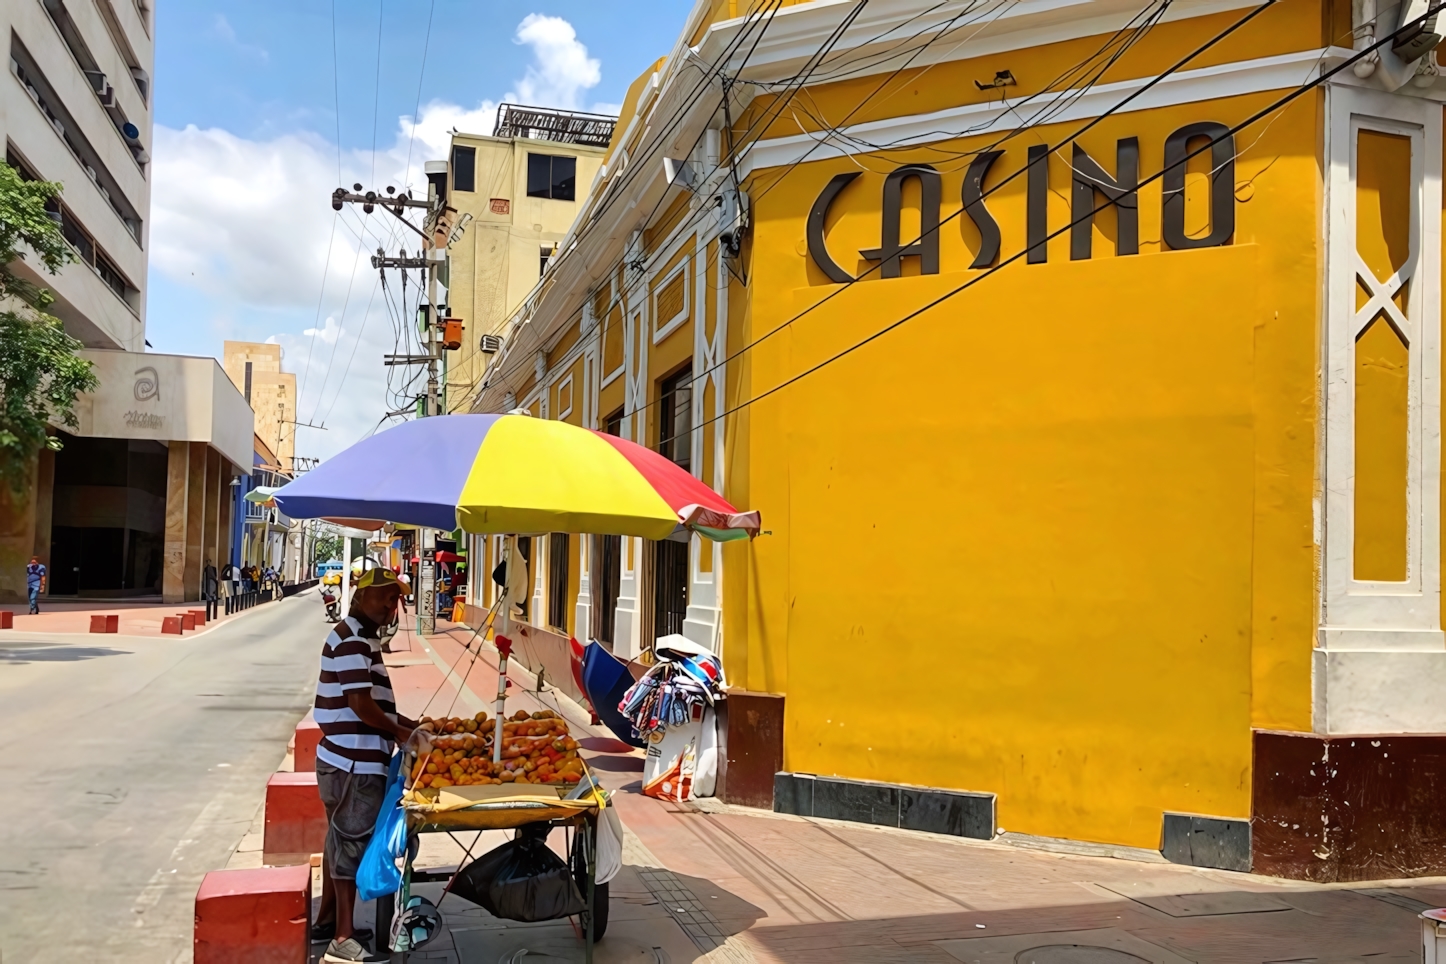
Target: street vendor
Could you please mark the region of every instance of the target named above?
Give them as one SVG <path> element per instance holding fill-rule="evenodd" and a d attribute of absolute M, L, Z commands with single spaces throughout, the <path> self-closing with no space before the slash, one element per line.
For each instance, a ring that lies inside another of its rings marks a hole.
<path fill-rule="evenodd" d="M 322 901 L 311 934 L 313 942 L 330 941 L 322 960 L 329 962 L 374 961 L 361 942 L 372 935 L 353 927 L 356 892 L 355 877 L 383 801 L 389 762 L 396 744 L 406 742 L 417 724 L 397 713 L 387 668 L 383 661 L 378 631 L 394 621 L 402 588 L 391 570 L 375 567 L 358 578 L 348 616 L 334 625 L 323 646 L 313 716 L 322 732 L 315 765 L 318 789 L 329 821 L 324 847 Z"/>

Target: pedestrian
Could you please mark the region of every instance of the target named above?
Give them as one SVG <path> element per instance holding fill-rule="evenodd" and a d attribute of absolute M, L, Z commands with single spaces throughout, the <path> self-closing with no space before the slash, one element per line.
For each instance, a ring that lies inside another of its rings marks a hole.
<path fill-rule="evenodd" d="M 211 602 L 216 600 L 218 593 L 218 574 L 216 568 L 208 557 L 203 567 L 202 580 L 202 591 L 203 601 Z"/>
<path fill-rule="evenodd" d="M 39 614 L 39 597 L 45 590 L 48 572 L 47 567 L 40 562 L 38 556 L 33 555 L 26 568 L 29 609 L 29 614 Z"/>
<path fill-rule="evenodd" d="M 254 569 L 249 563 L 243 566 L 241 571 L 242 591 L 246 593 L 252 592 L 255 588 Z"/>
<path fill-rule="evenodd" d="M 220 580 L 219 584 L 220 594 L 222 598 L 235 595 L 234 566 L 228 561 L 223 566 L 220 573 Z"/>
<path fill-rule="evenodd" d="M 373 935 L 354 928 L 357 871 L 383 801 L 388 767 L 395 744 L 405 744 L 418 724 L 398 714 L 379 639 L 380 630 L 395 620 L 401 588 L 391 570 L 377 568 L 364 573 L 358 581 L 348 616 L 335 624 L 323 647 L 313 715 L 322 732 L 315 767 L 318 790 L 328 819 L 323 858 L 323 893 L 311 937 L 313 943 L 329 942 L 322 961 L 339 963 L 374 960 L 361 943 Z"/>

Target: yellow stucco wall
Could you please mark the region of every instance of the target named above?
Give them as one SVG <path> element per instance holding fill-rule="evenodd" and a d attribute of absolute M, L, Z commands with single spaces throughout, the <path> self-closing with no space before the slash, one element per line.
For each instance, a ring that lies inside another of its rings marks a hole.
<path fill-rule="evenodd" d="M 1070 262 L 1067 235 L 1051 242 L 1048 265 L 1016 263 L 863 349 L 742 412 L 728 423 L 728 496 L 762 512 L 768 535 L 725 548 L 725 661 L 735 685 L 788 694 L 784 765 L 790 770 L 999 793 L 998 823 L 1010 831 L 1157 847 L 1162 810 L 1249 816 L 1251 726 L 1309 729 L 1314 599 L 1312 512 L 1318 313 L 1319 99 L 1305 97 L 1271 124 L 1240 137 L 1235 239 L 1225 248 L 1162 252 L 1159 181 L 1140 191 L 1140 255 L 1113 257 L 1113 216 L 1096 218 L 1093 260 Z M 975 231 L 957 219 L 942 230 L 941 275 L 922 276 L 908 258 L 903 279 L 868 279 L 742 357 L 730 370 L 730 405 L 761 393 L 969 279 Z M 748 286 L 729 304 L 732 348 L 758 337 L 835 289 L 808 260 L 803 228 L 810 204 L 831 176 L 859 167 L 845 158 L 806 164 L 789 175 L 788 190 L 756 191 Z M 828 225 L 828 248 L 850 273 L 866 267 L 852 252 L 879 244 L 881 173 L 904 161 L 932 162 L 943 172 L 943 216 L 957 212 L 964 160 L 941 164 L 936 150 L 863 160 L 867 172 L 844 192 Z M 1139 137 L 1141 177 L 1160 171 L 1166 134 L 1196 120 L 1234 123 L 1275 98 L 1263 94 L 1109 117 L 1081 142 L 1111 172 L 1117 138 Z M 1008 257 L 1023 248 L 1025 181 L 1020 177 L 989 200 Z M 1059 125 L 1011 142 L 985 186 L 1024 166 L 1026 144 L 1059 139 L 1075 125 Z M 1069 222 L 1069 176 L 1064 158 L 1051 160 L 1050 230 Z M 1192 226 L 1204 215 L 1197 172 L 1191 185 Z M 981 138 L 943 146 L 979 149 Z"/>

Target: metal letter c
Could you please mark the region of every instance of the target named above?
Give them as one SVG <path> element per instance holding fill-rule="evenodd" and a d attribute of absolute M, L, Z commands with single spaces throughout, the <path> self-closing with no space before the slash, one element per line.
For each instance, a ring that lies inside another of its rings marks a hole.
<path fill-rule="evenodd" d="M 813 261 L 832 282 L 847 283 L 856 280 L 834 261 L 827 250 L 824 234 L 824 223 L 830 208 L 837 195 L 862 172 L 855 171 L 834 176 L 824 188 L 815 201 L 808 216 L 806 233 L 808 250 Z"/>

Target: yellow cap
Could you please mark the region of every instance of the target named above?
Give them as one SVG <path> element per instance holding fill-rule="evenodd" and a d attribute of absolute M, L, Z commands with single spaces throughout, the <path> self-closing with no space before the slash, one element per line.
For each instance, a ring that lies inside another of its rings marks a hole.
<path fill-rule="evenodd" d="M 369 588 L 390 586 L 401 588 L 395 575 L 391 570 L 379 567 L 366 570 L 359 579 L 356 585 L 357 590 Z"/>

